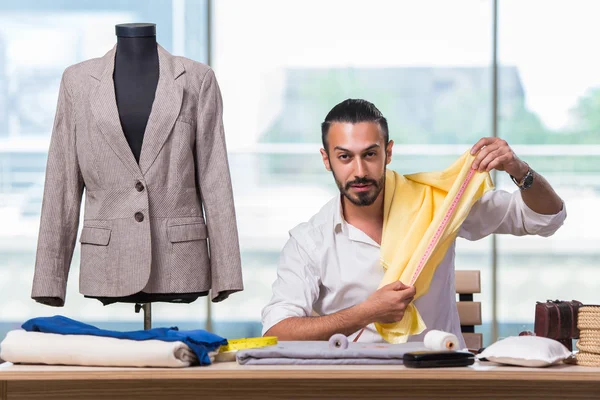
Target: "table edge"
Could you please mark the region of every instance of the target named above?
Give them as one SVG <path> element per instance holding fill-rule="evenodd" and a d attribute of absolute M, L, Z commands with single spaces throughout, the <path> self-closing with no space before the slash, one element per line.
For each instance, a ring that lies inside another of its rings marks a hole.
<path fill-rule="evenodd" d="M 507 369 L 498 368 L 487 370 L 478 370 L 470 368 L 446 368 L 424 369 L 390 368 L 372 369 L 354 365 L 352 369 L 344 368 L 337 369 L 327 368 L 296 368 L 290 365 L 280 369 L 238 366 L 230 369 L 214 369 L 210 367 L 197 367 L 181 369 L 149 368 L 134 369 L 130 368 L 66 367 L 37 367 L 29 371 L 21 369 L 0 368 L 0 381 L 91 380 L 207 380 L 234 380 L 241 379 L 264 380 L 303 380 L 320 381 L 346 379 L 369 380 L 377 381 L 394 379 L 429 380 L 450 380 L 477 381 L 481 380 L 546 381 L 596 381 L 600 383 L 600 374 L 596 369 L 572 371 L 557 370 Z"/>

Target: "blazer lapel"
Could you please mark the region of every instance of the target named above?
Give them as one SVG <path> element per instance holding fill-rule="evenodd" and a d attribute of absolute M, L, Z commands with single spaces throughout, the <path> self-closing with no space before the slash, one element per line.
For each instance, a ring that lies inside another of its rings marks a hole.
<path fill-rule="evenodd" d="M 123 132 L 116 100 L 113 77 L 116 49 L 116 45 L 105 55 L 98 71 L 93 71 L 91 75 L 100 81 L 96 91 L 90 98 L 92 113 L 102 133 L 106 136 L 107 142 L 120 159 L 136 177 L 140 177 L 146 173 L 160 152 L 172 129 L 180 110 L 183 96 L 183 89 L 175 80 L 186 71 L 181 63 L 158 44 L 159 68 L 159 79 L 151 111 L 144 135 L 139 165 L 136 161 Z"/>
<path fill-rule="evenodd" d="M 130 170 L 134 176 L 140 177 L 141 173 L 140 169 L 125 137 L 121 124 L 116 100 L 113 77 L 116 49 L 116 45 L 101 59 L 105 62 L 102 69 L 91 76 L 93 76 L 100 81 L 96 91 L 90 98 L 90 102 L 92 113 L 101 131 L 105 136 L 109 145 L 119 158 Z"/>
<path fill-rule="evenodd" d="M 162 46 L 158 45 L 159 67 L 160 71 L 159 76 L 159 80 L 150 116 L 146 128 L 141 151 L 139 166 L 143 174 L 147 172 L 157 157 L 164 144 L 171 132 L 180 111 L 183 95 L 183 88 L 175 80 L 186 71 L 182 63 L 165 50 Z"/>

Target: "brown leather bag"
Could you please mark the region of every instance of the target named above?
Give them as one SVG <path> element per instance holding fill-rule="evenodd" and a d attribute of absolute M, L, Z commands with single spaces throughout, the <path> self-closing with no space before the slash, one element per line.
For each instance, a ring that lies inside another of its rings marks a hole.
<path fill-rule="evenodd" d="M 549 300 L 547 302 L 536 302 L 534 329 L 536 336 L 541 336 L 557 340 L 567 347 L 570 350 L 572 350 L 572 339 L 579 339 L 579 330 L 577 327 L 577 318 L 579 307 L 583 305 L 581 302 L 574 300 L 571 301 Z"/>

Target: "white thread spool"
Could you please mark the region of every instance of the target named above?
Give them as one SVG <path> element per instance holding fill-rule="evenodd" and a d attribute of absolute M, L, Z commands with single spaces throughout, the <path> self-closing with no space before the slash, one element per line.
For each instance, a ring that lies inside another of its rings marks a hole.
<path fill-rule="evenodd" d="M 348 339 L 345 335 L 341 334 L 333 334 L 329 340 L 329 348 L 332 349 L 347 349 L 349 344 Z"/>
<path fill-rule="evenodd" d="M 425 347 L 431 350 L 441 351 L 442 350 L 458 350 L 459 342 L 457 336 L 451 333 L 446 332 L 438 330 L 431 330 L 425 335 L 424 339 L 424 343 Z"/>

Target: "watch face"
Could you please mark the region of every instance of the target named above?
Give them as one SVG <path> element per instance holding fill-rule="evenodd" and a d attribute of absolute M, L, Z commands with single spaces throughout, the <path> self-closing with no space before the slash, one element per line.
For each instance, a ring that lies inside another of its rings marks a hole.
<path fill-rule="evenodd" d="M 528 187 L 532 185 L 533 181 L 533 173 L 531 173 L 526 176 L 526 177 L 523 184 L 524 187 Z"/>

